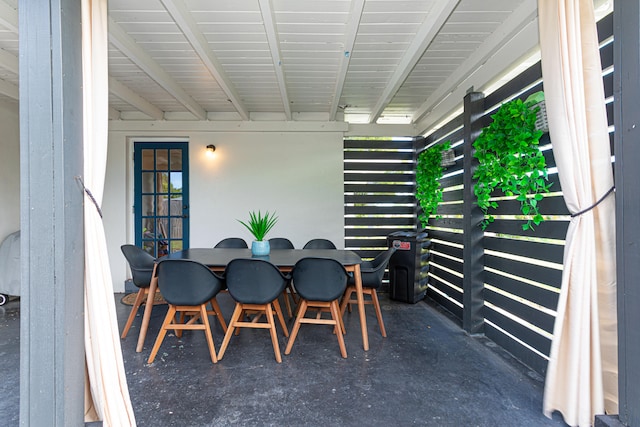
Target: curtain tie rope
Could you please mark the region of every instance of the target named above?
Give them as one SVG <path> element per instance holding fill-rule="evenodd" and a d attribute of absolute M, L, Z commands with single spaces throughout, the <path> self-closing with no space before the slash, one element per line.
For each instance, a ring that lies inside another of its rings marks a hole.
<path fill-rule="evenodd" d="M 605 199 L 612 193 L 615 191 L 615 185 L 614 185 L 595 203 L 589 207 L 571 215 L 571 218 L 573 218 L 581 215 L 590 211 L 596 207 Z"/>
<path fill-rule="evenodd" d="M 76 176 L 75 179 L 79 182 L 82 187 L 83 190 L 88 196 L 94 205 L 101 219 L 103 217 L 101 209 L 93 195 L 89 189 L 85 187 L 83 180 L 81 176 Z"/>

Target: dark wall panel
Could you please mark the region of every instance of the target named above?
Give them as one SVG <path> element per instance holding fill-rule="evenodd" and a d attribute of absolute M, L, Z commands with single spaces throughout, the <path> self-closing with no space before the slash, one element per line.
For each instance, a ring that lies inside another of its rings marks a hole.
<path fill-rule="evenodd" d="M 432 240 L 428 296 L 447 310 L 464 325 L 465 307 L 460 307 L 469 297 L 462 294 L 465 284 L 462 275 L 464 264 L 456 259 L 465 259 L 465 236 L 461 232 L 472 221 L 463 214 L 470 211 L 462 202 L 468 202 L 471 189 L 462 187 L 462 182 L 470 183 L 463 171 L 469 171 L 474 159 L 465 158 L 463 154 L 472 155 L 472 147 L 461 142 L 469 139 L 470 130 L 491 124 L 491 116 L 501 104 L 516 97 L 524 100 L 532 93 L 543 90 L 541 67 L 539 61 L 481 100 L 484 105 L 482 114 L 473 115 L 470 128 L 464 128 L 465 114 L 457 116 L 431 134 L 412 141 L 345 140 L 345 247 L 357 249 L 364 258 L 374 256 L 378 248 L 387 246 L 386 235 L 398 229 L 421 229 L 418 219 L 421 211 L 415 202 L 415 159 L 425 148 L 448 141 L 454 142 L 455 164 L 446 168 L 441 184 L 444 202 L 438 209 L 439 218 L 432 217 L 425 229 Z M 479 254 L 484 267 L 484 290 L 478 294 L 486 304 L 482 309 L 486 324 L 484 334 L 538 373 L 545 374 L 553 328 L 562 275 L 561 267 L 569 218 L 557 173 L 550 173 L 551 191 L 558 194 L 547 196 L 539 202 L 540 212 L 549 218 L 532 231 L 522 231 L 523 220 L 514 217 L 521 216 L 519 201 L 502 199 L 493 215 L 501 215 L 480 236 L 485 251 Z M 613 18 L 609 15 L 598 23 L 599 41 L 610 40 L 613 33 Z M 610 68 L 613 63 L 613 44 L 607 41 L 601 49 L 602 68 Z M 613 74 L 609 71 L 604 76 L 605 97 L 610 98 L 614 90 Z M 556 167 L 552 149 L 543 148 L 548 168 Z M 542 148 L 552 143 L 547 132 L 539 141 Z M 613 105 L 609 102 L 607 109 L 609 124 L 613 125 Z M 611 133 L 610 138 L 613 147 L 614 139 Z M 495 197 L 503 196 L 497 191 Z"/>
<path fill-rule="evenodd" d="M 495 328 L 490 324 L 485 325 L 485 335 L 490 339 L 505 349 L 520 361 L 531 368 L 535 371 L 543 376 L 546 374 L 547 363 L 548 363 L 547 359 L 532 351 L 527 347 Z"/>

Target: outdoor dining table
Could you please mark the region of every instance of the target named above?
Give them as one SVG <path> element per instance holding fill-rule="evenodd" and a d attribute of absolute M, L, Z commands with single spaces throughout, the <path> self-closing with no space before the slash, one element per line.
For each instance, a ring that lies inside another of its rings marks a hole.
<path fill-rule="evenodd" d="M 252 255 L 251 249 L 221 248 L 192 248 L 168 254 L 157 261 L 165 259 L 187 259 L 199 262 L 207 266 L 214 271 L 223 272 L 229 262 L 239 258 L 255 258 L 267 260 L 278 267 L 282 272 L 290 272 L 298 261 L 305 257 L 314 257 L 334 259 L 342 264 L 348 272 L 353 273 L 356 288 L 357 300 L 364 351 L 368 351 L 369 347 L 360 268 L 362 261 L 361 257 L 352 251 L 335 249 L 272 249 L 269 255 L 257 257 Z M 154 296 L 158 285 L 155 270 L 151 281 L 144 312 L 136 350 L 138 352 L 142 351 L 153 306 Z"/>

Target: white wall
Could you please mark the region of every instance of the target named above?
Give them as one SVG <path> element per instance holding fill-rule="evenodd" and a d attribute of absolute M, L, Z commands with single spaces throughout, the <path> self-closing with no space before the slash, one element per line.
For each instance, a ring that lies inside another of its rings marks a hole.
<path fill-rule="evenodd" d="M 185 140 L 189 142 L 190 176 L 190 247 L 211 247 L 222 238 L 232 236 L 242 237 L 250 243 L 252 239 L 249 233 L 236 219 L 246 220 L 250 210 L 276 211 L 279 221 L 267 237 L 288 237 L 296 247 L 302 247 L 309 239 L 317 237 L 328 238 L 343 248 L 343 132 L 259 132 L 251 131 L 227 132 L 185 131 L 150 132 L 110 131 L 108 161 L 103 208 L 106 234 L 115 291 L 122 291 L 127 274 L 126 262 L 119 249 L 121 244 L 134 242 L 132 200 L 133 140 Z M 216 145 L 215 158 L 208 158 L 204 152 L 207 144 Z"/>
<path fill-rule="evenodd" d="M 0 104 L 0 127 L 2 134 L 0 140 L 0 242 L 8 235 L 20 228 L 20 171 L 19 108 L 17 103 L 1 101 Z"/>

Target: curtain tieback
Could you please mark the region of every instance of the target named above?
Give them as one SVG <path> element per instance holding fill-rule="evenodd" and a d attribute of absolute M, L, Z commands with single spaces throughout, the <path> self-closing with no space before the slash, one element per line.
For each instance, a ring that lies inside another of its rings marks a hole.
<path fill-rule="evenodd" d="M 83 190 L 88 196 L 93 203 L 101 219 L 103 217 L 101 209 L 98 204 L 94 197 L 89 189 L 85 187 L 83 180 L 81 176 L 76 176 L 75 179 L 79 182 L 82 187 Z"/>
<path fill-rule="evenodd" d="M 571 215 L 571 218 L 573 218 L 581 215 L 590 211 L 600 204 L 603 200 L 613 192 L 615 191 L 615 186 L 612 186 L 598 201 L 589 207 Z"/>

